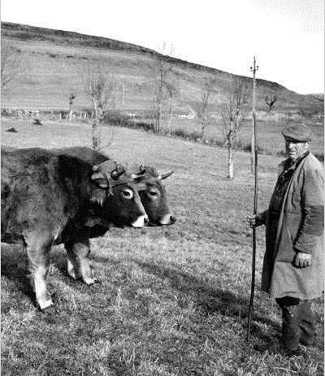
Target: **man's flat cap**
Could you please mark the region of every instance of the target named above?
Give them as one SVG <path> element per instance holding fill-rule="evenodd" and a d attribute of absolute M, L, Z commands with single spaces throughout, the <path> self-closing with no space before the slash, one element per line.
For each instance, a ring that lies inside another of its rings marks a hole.
<path fill-rule="evenodd" d="M 286 138 L 300 142 L 307 142 L 311 140 L 311 138 L 312 134 L 310 129 L 306 126 L 301 124 L 291 124 L 293 125 L 289 125 L 282 131 L 282 135 Z"/>

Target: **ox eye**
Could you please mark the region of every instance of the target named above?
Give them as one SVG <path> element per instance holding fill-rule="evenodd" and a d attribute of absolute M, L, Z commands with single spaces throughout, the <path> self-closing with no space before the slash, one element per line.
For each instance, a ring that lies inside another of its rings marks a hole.
<path fill-rule="evenodd" d="M 148 191 L 149 195 L 154 197 L 158 196 L 158 192 L 156 191 L 149 191 L 149 193 Z"/>
<path fill-rule="evenodd" d="M 122 197 L 126 199 L 132 199 L 133 197 L 133 191 L 129 189 L 124 189 L 121 193 Z"/>

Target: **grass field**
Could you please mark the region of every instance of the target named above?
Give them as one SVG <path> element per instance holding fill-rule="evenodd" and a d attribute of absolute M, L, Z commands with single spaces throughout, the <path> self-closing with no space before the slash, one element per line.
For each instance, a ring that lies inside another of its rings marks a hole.
<path fill-rule="evenodd" d="M 304 356 L 287 359 L 277 353 L 277 344 L 271 345 L 280 335 L 280 313 L 273 301 L 259 291 L 262 259 L 265 247 L 263 229 L 257 230 L 257 282 L 251 341 L 246 343 L 247 317 L 250 289 L 251 265 L 251 232 L 244 217 L 252 212 L 254 180 L 250 170 L 250 154 L 239 151 L 235 154 L 235 180 L 227 180 L 227 150 L 211 147 L 137 130 L 115 127 L 105 127 L 103 137 L 104 151 L 119 162 L 153 165 L 162 173 L 172 169 L 176 173 L 166 181 L 170 207 L 178 221 L 170 227 L 136 229 L 111 229 L 105 236 L 92 241 L 92 259 L 96 275 L 103 283 L 90 287 L 72 281 L 66 274 L 66 256 L 63 247 L 55 247 L 52 253 L 50 273 L 48 279 L 49 289 L 54 294 L 55 310 L 41 314 L 32 304 L 26 276 L 27 269 L 26 256 L 20 247 L 2 244 L 2 305 L 2 376 L 59 376 L 63 375 L 86 376 L 98 375 L 113 376 L 186 376 L 190 375 L 215 376 L 295 375 L 306 376 L 324 375 L 323 346 L 309 348 L 303 347 Z M 32 125 L 32 121 L 3 118 L 2 123 L 2 144 L 20 147 L 38 146 L 48 148 L 78 145 L 91 146 L 90 126 L 86 124 L 44 121 L 44 126 Z M 275 183 L 277 165 L 281 158 L 262 154 L 259 158 L 259 210 L 266 207 Z M 324 331 L 323 298 L 314 303 L 318 333 L 322 344 Z M 255 347 L 270 343 L 270 351 L 259 352 Z M 14 125 L 18 133 L 5 132 Z"/>
<path fill-rule="evenodd" d="M 272 120 L 272 115 L 265 118 L 260 119 L 260 113 L 257 117 L 257 130 L 258 146 L 262 153 L 274 155 L 281 153 L 284 149 L 284 144 L 283 137 L 281 134 L 282 131 L 289 123 L 285 117 L 280 120 L 276 119 L 276 114 Z M 314 152 L 320 156 L 324 154 L 324 126 L 323 122 L 316 122 L 309 119 L 304 121 L 304 124 L 310 127 L 313 133 L 312 146 Z M 252 119 L 247 119 L 242 126 L 239 133 L 238 147 L 250 150 L 252 134 Z M 209 124 L 205 131 L 204 138 L 209 141 L 210 140 L 218 142 L 220 146 L 223 142 L 222 134 L 220 127 L 216 124 Z M 174 122 L 173 129 L 181 129 L 189 135 L 194 132 L 200 133 L 200 128 L 196 121 L 179 121 Z"/>

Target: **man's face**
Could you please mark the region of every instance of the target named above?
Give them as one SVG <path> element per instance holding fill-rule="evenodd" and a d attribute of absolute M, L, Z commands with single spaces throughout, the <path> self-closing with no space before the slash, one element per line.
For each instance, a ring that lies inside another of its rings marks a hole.
<path fill-rule="evenodd" d="M 285 146 L 287 155 L 292 161 L 296 161 L 299 156 L 300 156 L 304 153 L 309 149 L 309 142 L 301 142 L 287 138 L 285 138 Z"/>

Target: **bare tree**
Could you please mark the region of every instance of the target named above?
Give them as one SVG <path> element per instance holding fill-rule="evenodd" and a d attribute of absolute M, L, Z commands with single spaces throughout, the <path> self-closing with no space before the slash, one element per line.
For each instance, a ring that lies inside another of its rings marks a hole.
<path fill-rule="evenodd" d="M 72 93 L 70 93 L 69 98 L 69 114 L 68 118 L 70 123 L 72 121 L 73 113 L 73 104 L 75 97 L 76 96 Z"/>
<path fill-rule="evenodd" d="M 248 101 L 249 87 L 245 81 L 236 77 L 233 80 L 227 101 L 221 104 L 221 119 L 220 124 L 225 143 L 228 149 L 228 178 L 233 179 L 234 177 L 234 150 L 236 141 L 238 138 L 238 134 L 242 125 L 243 121 L 247 115 L 248 111 Z"/>
<path fill-rule="evenodd" d="M 162 57 L 157 57 L 156 68 L 157 72 L 156 77 L 155 98 L 155 132 L 159 132 L 161 129 L 161 122 L 163 109 L 163 105 L 167 98 L 166 87 L 167 76 L 171 71 L 171 67 L 166 60 Z"/>
<path fill-rule="evenodd" d="M 164 42 L 161 54 L 155 57 L 154 63 L 152 66 L 152 77 L 154 89 L 154 118 L 155 122 L 154 131 L 158 133 L 161 129 L 161 125 L 163 114 L 164 106 L 168 100 L 169 108 L 168 112 L 169 116 L 168 128 L 170 131 L 173 112 L 172 106 L 173 102 L 173 97 L 177 94 L 178 90 L 177 85 L 172 75 L 173 71 L 171 63 L 170 64 L 171 56 L 163 55 L 166 50 L 166 46 Z M 169 55 L 173 54 L 172 53 L 172 48 L 171 46 Z"/>
<path fill-rule="evenodd" d="M 14 87 L 15 82 L 22 71 L 22 63 L 23 61 L 22 56 L 19 52 L 14 46 L 11 42 L 3 40 L 1 43 L 1 88 L 2 94 L 7 92 Z"/>
<path fill-rule="evenodd" d="M 210 105 L 213 99 L 215 80 L 211 80 L 207 82 L 206 82 L 202 91 L 199 103 L 197 105 L 197 114 L 198 120 L 201 128 L 201 132 L 200 136 L 202 140 L 203 139 L 205 130 L 207 126 L 211 120 Z"/>
<path fill-rule="evenodd" d="M 92 120 L 92 145 L 94 149 L 100 149 L 102 141 L 102 122 L 104 118 L 106 108 L 109 104 L 113 107 L 116 86 L 116 82 L 113 76 L 105 71 L 105 66 L 109 66 L 109 63 L 105 64 L 103 59 L 98 59 L 98 60 L 89 62 L 85 69 L 84 76 L 85 86 L 92 103 L 94 114 Z"/>
<path fill-rule="evenodd" d="M 170 134 L 172 130 L 173 112 L 173 106 L 174 100 L 177 95 L 179 95 L 179 90 L 178 81 L 177 83 L 174 79 L 172 82 L 167 82 L 166 89 L 167 87 L 168 97 L 169 108 L 168 113 L 168 122 L 167 129 L 169 134 Z"/>
<path fill-rule="evenodd" d="M 273 106 L 275 103 L 277 99 L 278 98 L 274 95 L 270 96 L 266 96 L 265 98 L 265 101 L 268 107 L 268 111 L 266 112 L 270 112 L 272 110 Z"/>

